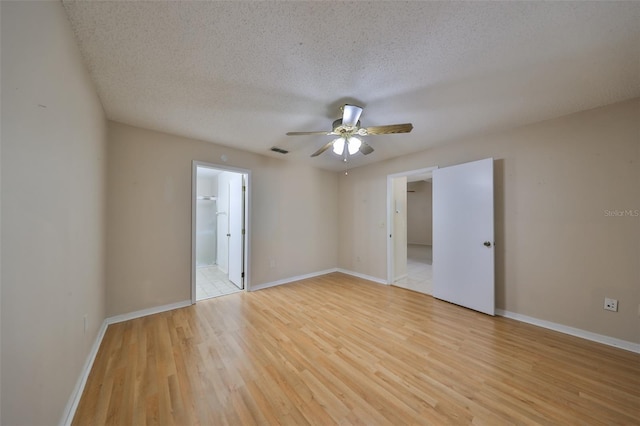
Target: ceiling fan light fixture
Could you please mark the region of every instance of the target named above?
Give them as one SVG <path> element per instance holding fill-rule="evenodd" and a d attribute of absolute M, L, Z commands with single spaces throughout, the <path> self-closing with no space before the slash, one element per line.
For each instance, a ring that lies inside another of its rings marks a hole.
<path fill-rule="evenodd" d="M 298 132 L 287 132 L 286 134 L 291 136 L 304 135 L 334 135 L 338 137 L 330 141 L 323 146 L 311 155 L 311 157 L 317 157 L 331 148 L 334 153 L 340 157 L 344 157 L 345 162 L 349 156 L 356 155 L 359 151 L 362 155 L 370 154 L 375 150 L 367 143 L 363 141 L 359 138 L 371 135 L 381 135 L 403 133 L 408 133 L 413 129 L 413 125 L 409 123 L 385 125 L 362 128 L 359 119 L 363 110 L 362 107 L 346 104 L 342 108 L 343 116 L 333 122 L 333 127 L 331 131 Z"/>
<path fill-rule="evenodd" d="M 342 155 L 344 153 L 345 143 L 345 138 L 341 137 L 336 139 L 333 142 L 333 152 L 338 155 Z"/>
<path fill-rule="evenodd" d="M 350 137 L 347 142 L 349 155 L 353 155 L 356 154 L 359 150 L 362 144 L 361 140 L 359 138 L 355 137 Z"/>

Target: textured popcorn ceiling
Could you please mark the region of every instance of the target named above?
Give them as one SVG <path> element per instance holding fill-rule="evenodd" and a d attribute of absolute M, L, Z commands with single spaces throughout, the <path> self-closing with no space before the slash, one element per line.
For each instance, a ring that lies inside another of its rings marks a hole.
<path fill-rule="evenodd" d="M 329 136 L 285 137 L 287 131 L 331 130 L 331 122 L 340 116 L 338 107 L 347 101 L 363 106 L 362 126 L 413 122 L 412 134 L 367 137 L 376 152 L 366 157 L 359 154 L 350 160 L 353 167 L 420 150 L 467 136 L 513 127 L 640 96 L 640 2 L 615 3 L 525 2 L 480 3 L 444 2 L 130 2 L 64 1 L 64 6 L 108 117 L 112 120 L 225 145 L 339 171 L 344 165 L 330 151 L 315 159 L 308 156 L 329 140 Z M 268 151 L 274 145 L 291 151 L 286 157 Z"/>

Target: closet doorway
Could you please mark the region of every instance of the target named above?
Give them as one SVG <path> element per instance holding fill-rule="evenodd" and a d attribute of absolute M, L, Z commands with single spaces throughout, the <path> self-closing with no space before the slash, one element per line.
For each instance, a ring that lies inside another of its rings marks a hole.
<path fill-rule="evenodd" d="M 248 276 L 248 201 L 249 171 L 194 161 L 192 180 L 192 272 L 191 286 L 192 302 L 230 294 L 244 290 Z"/>

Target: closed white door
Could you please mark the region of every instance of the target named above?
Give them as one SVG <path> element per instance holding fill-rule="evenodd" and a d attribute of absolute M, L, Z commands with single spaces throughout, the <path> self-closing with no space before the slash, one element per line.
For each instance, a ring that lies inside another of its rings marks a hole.
<path fill-rule="evenodd" d="M 244 205 L 243 182 L 243 175 L 239 174 L 234 174 L 229 183 L 229 210 L 228 214 L 229 222 L 228 268 L 229 280 L 241 289 L 244 288 L 243 278 L 244 274 L 243 267 L 244 259 L 243 236 L 244 222 Z"/>
<path fill-rule="evenodd" d="M 494 221 L 494 213 L 493 158 L 473 162 L 434 170 L 433 175 L 433 296 L 437 298 L 491 315 L 495 315 Z"/>

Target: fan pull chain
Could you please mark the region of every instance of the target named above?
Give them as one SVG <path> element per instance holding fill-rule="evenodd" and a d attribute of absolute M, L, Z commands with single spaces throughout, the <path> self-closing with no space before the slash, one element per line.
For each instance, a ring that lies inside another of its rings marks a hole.
<path fill-rule="evenodd" d="M 344 157 L 343 161 L 345 165 L 345 176 L 348 175 L 348 150 L 346 146 L 344 152 Z"/>

